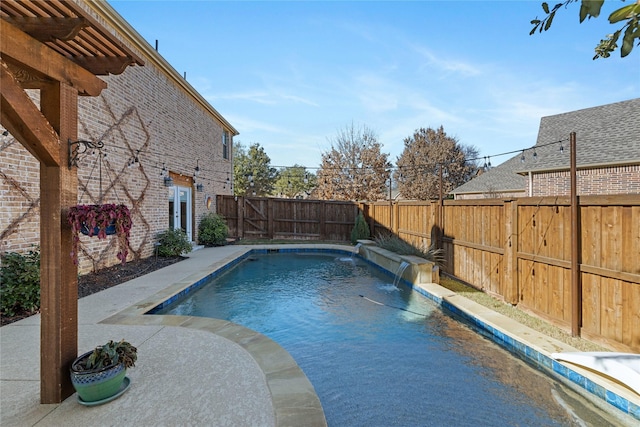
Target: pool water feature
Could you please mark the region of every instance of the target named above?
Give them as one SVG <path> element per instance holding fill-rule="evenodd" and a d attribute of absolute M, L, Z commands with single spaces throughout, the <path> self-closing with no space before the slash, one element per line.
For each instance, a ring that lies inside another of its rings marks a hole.
<path fill-rule="evenodd" d="M 351 254 L 351 255 L 352 260 L 354 256 L 359 254 L 359 251 L 362 245 L 361 243 L 357 243 L 354 248 L 352 253 Z"/>
<path fill-rule="evenodd" d="M 410 425 L 610 425 L 605 414 L 600 414 L 584 399 L 529 366 L 442 312 L 435 304 L 401 284 L 394 292 L 389 290 L 393 276 L 384 274 L 357 258 L 352 262 L 342 262 L 333 254 L 290 253 L 285 254 L 253 255 L 184 298 L 156 312 L 160 314 L 193 315 L 225 319 L 255 330 L 275 340 L 291 354 L 313 384 L 320 399 L 329 425 L 405 426 Z"/>
<path fill-rule="evenodd" d="M 393 284 L 394 287 L 397 287 L 399 283 L 402 278 L 402 275 L 406 269 L 411 265 L 405 261 L 402 261 L 399 265 L 397 270 L 395 276 Z"/>

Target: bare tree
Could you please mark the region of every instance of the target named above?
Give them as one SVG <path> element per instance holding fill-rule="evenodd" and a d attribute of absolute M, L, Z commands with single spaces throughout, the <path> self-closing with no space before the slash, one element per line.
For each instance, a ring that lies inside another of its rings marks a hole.
<path fill-rule="evenodd" d="M 470 146 L 463 146 L 459 144 L 456 138 L 448 136 L 442 126 L 436 130 L 429 128 L 421 128 L 415 131 L 413 136 L 404 139 L 405 148 L 397 161 L 397 169 L 394 173 L 394 179 L 398 184 L 398 190 L 403 197 L 408 199 L 425 200 L 437 198 L 439 194 L 439 180 L 440 168 L 442 168 L 443 180 L 443 195 L 472 178 L 477 165 L 467 160 L 474 159 L 478 156 L 477 148 Z"/>
<path fill-rule="evenodd" d="M 389 179 L 391 164 L 388 160 L 388 154 L 381 152 L 381 146 L 374 131 L 365 126 L 357 127 L 352 124 L 339 131 L 335 138 L 331 140 L 331 150 L 322 154 L 322 163 L 317 175 L 317 186 L 312 197 L 323 199 L 346 200 L 376 200 L 385 197 L 387 180 Z"/>

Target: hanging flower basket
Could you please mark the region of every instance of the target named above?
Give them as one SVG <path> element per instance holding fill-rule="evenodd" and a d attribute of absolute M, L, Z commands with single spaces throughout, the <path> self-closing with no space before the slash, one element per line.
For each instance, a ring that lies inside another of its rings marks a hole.
<path fill-rule="evenodd" d="M 89 229 L 86 224 L 87 223 L 83 223 L 80 232 L 84 235 L 92 237 L 92 236 L 96 236 L 100 233 L 100 228 L 97 226 L 92 229 Z M 105 234 L 107 235 L 111 235 L 116 234 L 116 232 L 115 221 L 112 221 L 105 229 Z"/>
<path fill-rule="evenodd" d="M 124 264 L 128 255 L 129 237 L 132 224 L 130 212 L 126 205 L 120 204 L 104 204 L 100 205 L 79 205 L 71 207 L 67 217 L 73 233 L 73 244 L 71 256 L 76 265 L 78 262 L 78 252 L 79 232 L 91 237 L 95 236 L 99 239 L 105 239 L 107 235 L 116 234 L 118 241 L 119 251 L 117 255 L 118 259 Z"/>

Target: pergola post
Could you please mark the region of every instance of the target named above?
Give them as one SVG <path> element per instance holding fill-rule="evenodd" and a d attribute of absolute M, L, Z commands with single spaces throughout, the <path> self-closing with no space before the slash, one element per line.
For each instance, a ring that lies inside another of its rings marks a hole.
<path fill-rule="evenodd" d="M 107 85 L 97 75 L 120 74 L 131 64 L 144 65 L 143 61 L 106 29 L 74 0 L 29 1 L 28 9 L 19 2 L 0 1 L 1 20 L 0 31 L 0 122 L 40 163 L 41 329 L 41 403 L 59 403 L 73 393 L 69 372 L 70 365 L 77 356 L 77 268 L 70 256 L 72 241 L 71 229 L 66 220 L 67 208 L 77 204 L 78 181 L 76 168 L 69 168 L 68 140 L 77 140 L 78 95 L 98 96 Z M 40 108 L 36 107 L 26 89 L 40 90 Z M 99 2 L 92 4 L 108 15 L 115 12 Z"/>
<path fill-rule="evenodd" d="M 77 301 L 78 297 L 77 282 L 77 268 L 70 256 L 72 244 L 71 229 L 65 218 L 68 207 L 77 204 L 77 193 L 78 183 L 76 168 L 69 168 L 65 161 L 61 161 L 59 166 L 40 165 L 40 185 L 41 303 L 41 403 L 59 403 L 74 392 L 69 375 L 70 364 L 77 356 Z M 56 82 L 45 85 L 41 90 L 41 111 L 60 137 L 60 159 L 67 159 L 67 140 L 77 140 L 77 127 L 78 95 L 76 90 L 67 84 Z"/>

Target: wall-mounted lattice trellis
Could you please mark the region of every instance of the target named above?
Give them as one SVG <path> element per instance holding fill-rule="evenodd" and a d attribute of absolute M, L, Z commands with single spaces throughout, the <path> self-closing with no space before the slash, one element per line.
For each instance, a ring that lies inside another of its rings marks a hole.
<path fill-rule="evenodd" d="M 78 204 L 121 203 L 126 204 L 131 212 L 134 225 L 130 246 L 130 253 L 135 260 L 152 249 L 153 236 L 152 229 L 143 209 L 145 198 L 151 183 L 146 171 L 143 159 L 139 154 L 147 149 L 151 140 L 150 133 L 135 105 L 118 114 L 103 95 L 94 101 L 102 103 L 100 107 L 102 118 L 100 122 L 81 114 L 78 124 L 84 139 L 105 142 L 103 152 L 87 152 L 79 161 L 78 168 L 79 192 Z M 9 161 L 0 162 L 0 180 L 2 192 L 0 199 L 3 203 L 0 233 L 0 251 L 21 251 L 39 244 L 39 163 L 11 137 L 0 144 L 0 154 Z M 112 253 L 114 245 L 108 240 L 88 239 L 81 239 L 80 271 L 95 270 L 111 264 L 115 258 Z M 102 170 L 102 184 L 92 171 L 98 161 Z M 129 167 L 131 158 L 138 159 L 134 167 Z M 104 126 L 105 121 L 112 124 Z"/>
<path fill-rule="evenodd" d="M 105 142 L 104 151 L 80 160 L 78 175 L 79 182 L 78 195 L 80 204 L 120 203 L 126 204 L 130 209 L 134 226 L 130 247 L 130 251 L 134 259 L 140 258 L 145 248 L 148 248 L 152 241 L 151 227 L 144 215 L 143 205 L 146 193 L 150 186 L 150 180 L 145 170 L 143 162 L 139 162 L 135 168 L 128 167 L 128 160 L 146 149 L 150 142 L 150 134 L 136 107 L 132 106 L 118 116 L 103 95 L 100 100 L 103 104 L 103 110 L 113 124 L 102 130 L 97 129 L 85 120 L 80 120 L 81 128 L 89 140 Z M 112 252 L 114 245 L 104 244 L 94 239 L 82 240 L 81 252 L 93 266 L 94 271 L 100 266 L 115 259 Z M 102 169 L 103 182 L 94 182 L 100 179 L 91 172 L 99 162 Z M 118 150 L 110 150 L 110 145 L 117 146 Z"/>
<path fill-rule="evenodd" d="M 14 205 L 21 207 L 12 213 L 7 212 L 6 218 L 9 220 L 7 225 L 0 231 L 0 252 L 4 252 L 7 245 L 7 241 L 13 236 L 19 234 L 21 224 L 25 224 L 34 221 L 34 219 L 39 218 L 39 207 L 40 199 L 36 194 L 32 194 L 33 190 L 27 188 L 22 185 L 14 178 L 8 175 L 8 171 L 0 170 L 0 179 L 7 188 L 6 193 L 8 194 L 3 194 L 3 199 L 7 196 L 14 195 L 13 199 L 17 198 L 22 199 L 22 203 Z M 8 144 L 4 144 L 0 149 L 0 153 L 11 146 Z M 10 206 L 15 204 L 9 203 Z"/>

